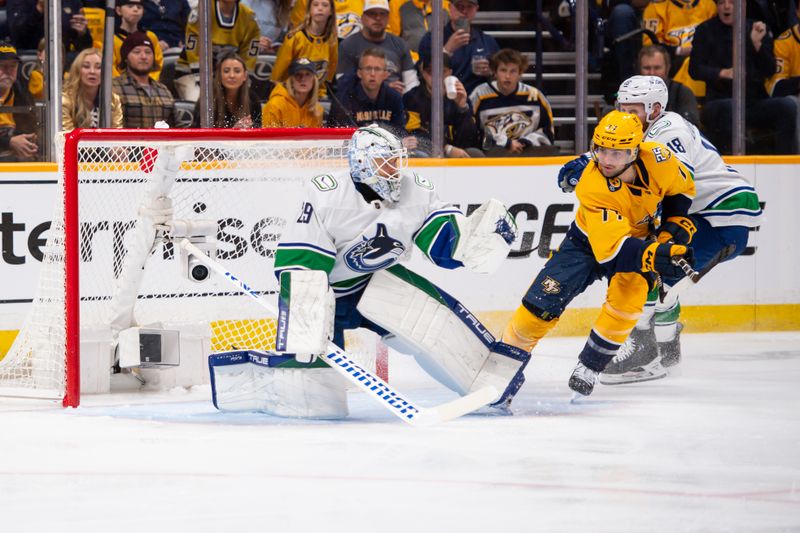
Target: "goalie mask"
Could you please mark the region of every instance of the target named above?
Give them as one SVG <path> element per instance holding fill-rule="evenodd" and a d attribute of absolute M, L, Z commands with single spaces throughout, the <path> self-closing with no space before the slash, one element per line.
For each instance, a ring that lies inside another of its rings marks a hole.
<path fill-rule="evenodd" d="M 407 152 L 398 138 L 388 131 L 375 125 L 359 128 L 352 136 L 348 152 L 351 175 L 355 183 L 363 183 L 369 187 L 385 201 L 398 202 L 400 195 L 401 171 L 407 167 Z"/>
<path fill-rule="evenodd" d="M 637 75 L 629 78 L 622 83 L 619 88 L 617 98 L 617 109 L 619 109 L 619 104 L 644 104 L 644 109 L 645 119 L 648 124 L 654 122 L 666 109 L 669 97 L 668 88 L 662 79 L 656 76 L 645 76 Z M 657 102 L 661 108 L 658 115 L 655 115 L 654 106 Z"/>

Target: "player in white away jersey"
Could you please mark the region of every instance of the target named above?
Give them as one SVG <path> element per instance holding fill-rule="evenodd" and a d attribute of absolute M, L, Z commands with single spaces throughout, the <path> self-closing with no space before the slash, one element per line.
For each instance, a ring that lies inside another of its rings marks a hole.
<path fill-rule="evenodd" d="M 725 164 L 716 148 L 690 123 L 677 114 L 666 110 L 668 90 L 663 80 L 654 76 L 633 76 L 622 83 L 618 92 L 617 108 L 622 111 L 635 114 L 641 119 L 645 132 L 645 139 L 664 143 L 694 174 L 696 194 L 689 212 L 692 224 L 681 224 L 681 220 L 664 220 L 656 233 L 657 240 L 672 240 L 679 244 L 691 243 L 695 256 L 695 269 L 699 271 L 718 262 L 732 260 L 746 249 L 749 229 L 760 225 L 763 214 L 756 191 L 735 169 Z M 668 373 L 665 368 L 677 364 L 680 359 L 679 337 L 682 326 L 678 321 L 681 307 L 677 301 L 666 307 L 659 297 L 658 289 L 649 294 L 645 312 L 618 355 L 600 376 L 601 383 L 614 384 L 662 378 Z M 589 158 L 583 155 L 564 166 L 559 173 L 559 185 L 566 193 L 573 190 Z M 674 285 L 679 279 L 662 279 L 666 287 Z"/>
<path fill-rule="evenodd" d="M 349 145 L 349 169 L 313 177 L 307 184 L 300 212 L 283 233 L 275 255 L 275 272 L 280 281 L 279 318 L 276 350 L 294 354 L 297 362 L 315 364 L 313 355 L 325 352 L 329 339 L 344 348 L 344 330 L 365 327 L 384 337 L 389 345 L 414 355 L 423 368 L 442 383 L 463 395 L 491 383 L 499 391 L 494 403 L 505 406 L 524 381 L 522 371 L 530 355 L 499 342 L 459 302 L 428 281 L 399 264 L 415 246 L 436 265 L 450 269 L 461 267 L 486 274 L 498 268 L 508 253 L 516 231 L 514 220 L 501 203 L 492 199 L 466 218 L 456 207 L 440 201 L 432 183 L 415 172 L 405 170 L 407 155 L 398 138 L 375 125 L 356 130 Z"/>

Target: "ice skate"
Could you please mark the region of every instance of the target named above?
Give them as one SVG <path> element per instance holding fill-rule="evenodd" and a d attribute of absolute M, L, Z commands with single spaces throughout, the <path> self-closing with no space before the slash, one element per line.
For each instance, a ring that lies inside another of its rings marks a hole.
<path fill-rule="evenodd" d="M 572 390 L 584 396 L 588 396 L 592 393 L 597 377 L 597 372 L 588 368 L 579 362 L 574 369 L 569 380 L 568 385 Z"/>

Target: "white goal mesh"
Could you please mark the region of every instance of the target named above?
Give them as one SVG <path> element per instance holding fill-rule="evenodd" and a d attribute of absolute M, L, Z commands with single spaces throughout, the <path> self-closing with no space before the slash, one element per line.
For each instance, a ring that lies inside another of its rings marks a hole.
<path fill-rule="evenodd" d="M 78 345 L 80 332 L 98 328 L 110 329 L 157 324 L 165 329 L 205 328 L 213 351 L 235 348 L 271 349 L 274 338 L 274 321 L 266 318 L 264 310 L 215 275 L 202 283 L 189 280 L 176 245 L 163 240 L 152 224 L 166 208 L 160 197 L 170 198 L 173 220 L 210 221 L 216 224 L 217 258 L 260 293 L 274 296 L 277 284 L 271 270 L 275 245 L 287 221 L 299 211 L 301 179 L 346 166 L 346 130 L 267 130 L 231 131 L 97 130 L 69 133 L 59 169 L 64 201 L 57 206 L 47 241 L 38 289 L 31 311 L 9 353 L 0 363 L 0 394 L 64 398 L 65 405 L 77 405 L 79 391 L 70 389 L 78 374 Z"/>

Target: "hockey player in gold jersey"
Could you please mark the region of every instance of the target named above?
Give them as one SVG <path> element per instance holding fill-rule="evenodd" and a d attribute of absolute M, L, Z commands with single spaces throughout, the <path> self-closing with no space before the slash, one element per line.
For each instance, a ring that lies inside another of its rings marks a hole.
<path fill-rule="evenodd" d="M 692 252 L 688 245 L 695 230 L 687 212 L 695 192 L 692 173 L 665 145 L 653 142 L 644 142 L 641 121 L 635 115 L 613 110 L 601 120 L 594 132 L 592 143 L 592 159 L 582 174 L 576 192 L 579 202 L 576 217 L 560 247 L 553 255 L 533 282 L 504 332 L 503 341 L 529 351 L 554 327 L 567 305 L 593 282 L 603 277 L 609 278 L 606 298 L 569 381 L 570 388 L 583 395 L 591 394 L 597 376 L 612 359 L 633 328 L 642 312 L 649 288 L 656 282 L 657 274 L 674 275 L 679 268 L 673 261 L 682 257 L 691 262 Z M 653 233 L 661 214 L 661 229 L 670 228 L 671 232 Z M 649 238 L 654 234 L 660 236 L 657 240 Z"/>

